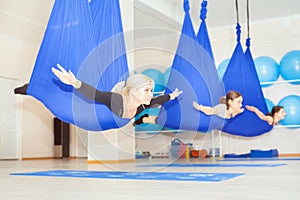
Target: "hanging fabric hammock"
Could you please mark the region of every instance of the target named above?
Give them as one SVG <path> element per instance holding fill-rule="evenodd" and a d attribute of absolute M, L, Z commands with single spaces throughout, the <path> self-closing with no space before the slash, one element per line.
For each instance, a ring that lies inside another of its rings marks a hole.
<path fill-rule="evenodd" d="M 244 54 L 240 41 L 241 27 L 238 20 L 236 28 L 237 30 L 237 44 L 228 65 L 223 77 L 223 81 L 225 86 L 226 93 L 230 90 L 235 90 L 241 93 L 243 97 L 243 105 L 252 105 L 256 107 L 264 113 L 267 113 L 267 108 L 263 94 L 258 77 L 256 71 L 254 63 L 250 49 L 250 38 L 247 39 L 247 49 Z M 260 119 L 252 112 L 245 109 L 244 112 L 231 119 L 227 120 L 227 124 L 223 129 L 223 131 L 234 135 L 246 136 L 247 137 L 257 136 L 267 132 L 273 128 L 267 122 Z M 238 17 L 238 5 L 237 7 L 237 19 Z"/>
<path fill-rule="evenodd" d="M 126 52 L 123 31 L 121 15 L 119 0 L 92 0 L 90 3 L 90 7 L 93 24 L 95 32 L 97 48 L 96 49 L 97 53 L 96 53 L 88 59 L 93 62 L 95 62 L 95 67 L 99 66 L 102 71 L 99 79 L 99 83 L 97 88 L 103 91 L 110 91 L 117 82 L 126 80 L 129 74 L 128 70 Z"/>
<path fill-rule="evenodd" d="M 199 33 L 207 34 L 205 38 L 200 38 L 201 45 L 199 44 L 195 34 L 189 12 L 189 0 L 184 0 L 183 6 L 185 14 L 182 30 L 177 49 L 173 62 L 165 93 L 169 93 L 176 88 L 185 91 L 175 100 L 163 104 L 161 111 L 158 117 L 158 123 L 170 128 L 186 130 L 197 130 L 203 132 L 207 132 L 214 129 L 221 129 L 224 123 L 224 119 L 214 116 L 208 116 L 194 109 L 192 105 L 193 100 L 205 105 L 212 106 L 216 105 L 223 94 L 221 84 L 219 83 L 217 73 L 211 53 L 213 51 L 207 52 L 206 47 L 209 51 L 210 44 L 207 40 L 208 36 L 205 24 L 200 27 Z M 202 19 L 205 19 L 205 12 Z M 207 6 L 204 3 L 203 6 Z"/>
<path fill-rule="evenodd" d="M 208 60 L 204 60 L 201 62 L 205 62 L 205 64 L 200 66 L 202 70 L 203 69 L 206 76 L 207 84 L 206 86 L 209 88 L 210 93 L 211 97 L 212 95 L 210 105 L 213 106 L 219 103 L 219 101 L 220 97 L 225 95 L 224 87 L 222 82 L 218 81 L 220 80 L 215 77 L 218 77 L 218 73 L 216 69 L 213 52 L 212 49 L 205 19 L 206 19 L 207 11 L 207 2 L 208 1 L 204 0 L 201 4 L 200 17 L 201 21 L 199 29 L 197 35 L 197 40 L 198 42 L 205 50 L 204 54 L 208 54 L 211 58 L 210 60 L 207 56 L 204 58 Z"/>
<path fill-rule="evenodd" d="M 109 91 L 119 81 L 125 80 L 128 70 L 125 54 L 126 53 L 123 39 L 121 18 L 119 4 L 118 0 L 92 0 L 90 9 L 89 1 L 75 0 L 56 0 L 54 4 L 44 36 L 28 86 L 27 93 L 39 100 L 57 117 L 63 121 L 69 123 L 76 125 L 87 130 L 99 131 L 123 126 L 131 120 L 121 118 L 115 115 L 104 105 L 86 100 L 71 87 L 64 84 L 57 79 L 51 71 L 51 67 L 56 66 L 57 63 L 61 64 L 66 70 L 70 70 L 81 80 L 99 89 L 108 88 Z M 103 76 L 109 76 L 112 72 L 114 75 L 108 79 Z M 97 11 L 102 14 L 96 15 Z M 112 64 L 114 67 L 108 69 Z M 116 60 L 117 64 L 113 65 Z"/>
<path fill-rule="evenodd" d="M 204 1 L 201 3 L 200 17 L 201 21 L 199 29 L 197 35 L 197 40 L 199 43 L 199 44 L 203 46 L 207 52 L 211 57 L 211 58 L 214 62 L 214 57 L 211 45 L 210 40 L 207 29 L 206 21 L 205 21 L 207 14 L 207 6 L 208 2 L 206 0 L 202 0 Z"/>

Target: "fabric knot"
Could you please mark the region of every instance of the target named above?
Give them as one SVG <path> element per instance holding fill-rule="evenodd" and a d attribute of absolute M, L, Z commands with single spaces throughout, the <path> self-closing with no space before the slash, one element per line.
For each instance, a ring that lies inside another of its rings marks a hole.
<path fill-rule="evenodd" d="M 183 3 L 184 9 L 185 12 L 189 12 L 190 9 L 189 2 L 188 0 L 184 0 L 184 5 Z"/>
<path fill-rule="evenodd" d="M 203 19 L 201 20 L 206 19 L 207 13 L 207 7 L 206 9 L 207 5 L 207 1 L 203 1 L 201 4 L 201 10 L 200 19 Z"/>
<path fill-rule="evenodd" d="M 250 47 L 250 38 L 247 38 L 246 41 L 246 46 L 249 47 Z"/>
<path fill-rule="evenodd" d="M 241 27 L 239 23 L 237 23 L 236 29 L 237 39 L 238 43 L 240 41 L 241 29 Z"/>

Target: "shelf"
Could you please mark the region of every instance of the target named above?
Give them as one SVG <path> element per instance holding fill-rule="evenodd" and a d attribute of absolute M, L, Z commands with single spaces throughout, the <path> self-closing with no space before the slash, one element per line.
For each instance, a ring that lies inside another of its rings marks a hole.
<path fill-rule="evenodd" d="M 175 133 L 173 132 L 179 133 L 184 132 L 184 130 L 159 130 L 155 131 L 135 131 L 135 133 Z"/>
<path fill-rule="evenodd" d="M 276 125 L 278 126 L 274 126 L 274 128 L 300 128 L 300 125 Z"/>
<path fill-rule="evenodd" d="M 299 82 L 300 84 L 300 79 L 296 79 L 294 80 L 282 80 L 276 81 L 264 82 L 260 82 L 261 85 L 268 84 L 274 84 L 289 83 L 295 83 Z"/>

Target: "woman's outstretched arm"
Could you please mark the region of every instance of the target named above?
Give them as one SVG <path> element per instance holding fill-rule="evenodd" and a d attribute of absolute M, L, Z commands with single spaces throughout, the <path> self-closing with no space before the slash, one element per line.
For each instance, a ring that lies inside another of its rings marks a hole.
<path fill-rule="evenodd" d="M 273 118 L 270 116 L 266 115 L 259 110 L 259 109 L 254 106 L 252 106 L 246 105 L 245 107 L 250 111 L 254 112 L 261 120 L 267 121 L 269 125 L 272 125 L 273 123 Z"/>
<path fill-rule="evenodd" d="M 207 106 L 199 105 L 197 102 L 193 101 L 193 106 L 195 109 L 200 111 L 206 114 L 207 115 L 213 115 L 218 113 L 214 113 L 212 107 Z"/>
<path fill-rule="evenodd" d="M 96 102 L 104 104 L 118 116 L 122 116 L 123 114 L 123 99 L 121 95 L 113 92 L 109 92 L 97 90 L 97 89 L 81 81 L 76 78 L 72 71 L 66 71 L 61 65 L 57 64 L 58 69 L 52 67 L 52 72 L 58 77 L 60 81 L 68 85 L 72 85 L 73 87 L 87 98 L 91 100 L 95 100 Z"/>

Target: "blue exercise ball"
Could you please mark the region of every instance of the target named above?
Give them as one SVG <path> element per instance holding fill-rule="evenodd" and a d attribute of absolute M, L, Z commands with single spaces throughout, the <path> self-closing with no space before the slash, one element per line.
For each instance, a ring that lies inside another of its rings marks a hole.
<path fill-rule="evenodd" d="M 158 134 L 164 127 L 158 124 L 154 124 L 144 123 L 135 126 L 135 131 L 139 131 L 144 132 L 150 134 Z M 158 116 L 160 111 L 160 108 L 148 108 L 150 109 L 146 109 L 137 116 L 136 115 L 136 119 L 137 119 L 146 114 L 148 114 L 150 116 Z"/>
<path fill-rule="evenodd" d="M 218 66 L 217 70 L 218 74 L 219 80 L 222 80 L 223 77 L 228 65 L 230 61 L 229 57 L 228 59 L 223 60 Z"/>
<path fill-rule="evenodd" d="M 255 59 L 254 62 L 257 74 L 260 82 L 270 82 L 277 81 L 279 77 L 280 73 L 279 68 L 277 61 L 270 57 L 266 56 L 262 56 Z M 261 84 L 262 87 L 266 87 L 272 85 L 270 84 Z"/>
<path fill-rule="evenodd" d="M 266 98 L 265 97 L 265 101 L 267 106 L 268 112 L 271 112 L 272 110 L 272 109 L 275 105 L 272 101 Z"/>
<path fill-rule="evenodd" d="M 149 134 L 159 134 L 164 128 L 163 126 L 156 124 L 152 124 L 145 123 L 141 124 L 135 126 L 135 131 L 138 132 L 143 132 Z"/>
<path fill-rule="evenodd" d="M 162 72 L 156 69 L 155 69 L 149 68 L 151 69 L 147 69 L 142 72 L 142 74 L 146 75 L 153 79 L 155 82 L 155 84 L 153 92 L 160 92 L 164 90 L 165 89 L 164 76 Z"/>
<path fill-rule="evenodd" d="M 290 95 L 283 98 L 279 101 L 278 105 L 283 106 L 286 113 L 285 119 L 281 120 L 280 123 L 280 124 L 285 125 L 300 125 L 300 96 L 294 95 Z"/>
<path fill-rule="evenodd" d="M 294 51 L 289 52 L 282 57 L 279 65 L 279 69 L 282 77 L 284 80 L 293 80 L 300 79 L 300 50 Z M 290 82 L 293 84 L 300 84 L 300 81 L 296 81 L 298 82 Z"/>
<path fill-rule="evenodd" d="M 172 68 L 173 67 L 168 67 L 163 74 L 164 78 L 164 86 L 166 87 L 168 83 L 169 78 Z"/>
<path fill-rule="evenodd" d="M 160 108 L 149 108 L 144 110 L 142 112 L 136 116 L 136 120 L 137 119 L 146 114 L 153 116 L 158 116 L 160 112 Z"/>

